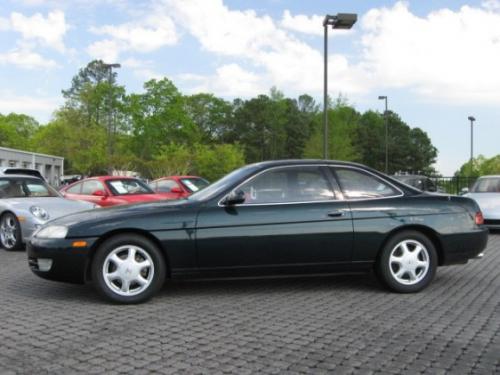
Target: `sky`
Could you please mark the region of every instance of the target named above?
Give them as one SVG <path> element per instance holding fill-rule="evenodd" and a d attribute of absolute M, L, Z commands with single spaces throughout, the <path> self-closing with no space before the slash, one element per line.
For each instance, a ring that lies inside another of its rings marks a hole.
<path fill-rule="evenodd" d="M 387 94 L 389 107 L 409 125 L 426 131 L 439 152 L 435 168 L 444 175 L 452 175 L 470 156 L 470 115 L 474 115 L 474 154 L 490 157 L 500 153 L 500 0 L 459 1 L 439 0 L 427 1 L 301 0 L 0 0 L 0 113 L 27 113 L 43 124 L 49 121 L 53 112 L 64 102 L 60 91 L 69 87 L 73 76 L 92 59 L 101 59 L 107 63 L 121 63 L 117 81 L 130 92 L 140 92 L 147 79 L 167 77 L 185 94 L 209 92 L 229 100 L 236 97 L 247 98 L 266 93 L 274 86 L 291 98 L 307 93 L 322 103 L 323 77 L 323 19 L 325 14 L 358 13 L 358 21 L 350 31 L 329 30 L 329 95 L 336 98 L 340 93 L 359 111 L 374 110 L 383 111 L 383 103 L 377 96 Z"/>

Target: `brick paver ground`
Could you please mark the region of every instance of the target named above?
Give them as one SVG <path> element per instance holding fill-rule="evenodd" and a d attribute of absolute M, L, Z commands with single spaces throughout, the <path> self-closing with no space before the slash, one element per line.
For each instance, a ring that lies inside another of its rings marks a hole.
<path fill-rule="evenodd" d="M 500 234 L 491 235 L 485 257 L 465 265 L 440 268 L 433 284 L 422 293 L 410 295 L 392 294 L 383 289 L 372 275 L 262 280 L 229 280 L 168 283 L 158 297 L 143 305 L 131 306 L 112 305 L 99 299 L 91 286 L 78 286 L 41 280 L 29 271 L 24 252 L 0 252 L 0 374 L 19 373 L 50 374 L 85 373 L 238 373 L 300 373 L 315 374 L 424 373 L 479 374 L 500 373 Z"/>

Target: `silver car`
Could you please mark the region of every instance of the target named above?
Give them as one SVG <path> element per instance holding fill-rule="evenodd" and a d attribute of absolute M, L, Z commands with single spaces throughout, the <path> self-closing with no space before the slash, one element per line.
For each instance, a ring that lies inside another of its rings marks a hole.
<path fill-rule="evenodd" d="M 74 201 L 63 198 L 59 193 L 40 178 L 23 174 L 5 174 L 0 172 L 0 246 L 7 250 L 13 250 L 21 248 L 27 241 L 38 227 L 50 220 L 68 214 L 94 208 L 94 204 L 81 201 Z"/>
<path fill-rule="evenodd" d="M 464 196 L 472 198 L 478 203 L 483 214 L 485 225 L 492 229 L 500 229 L 500 175 L 492 175 L 488 176 L 483 176 L 479 178 L 470 190 Z"/>

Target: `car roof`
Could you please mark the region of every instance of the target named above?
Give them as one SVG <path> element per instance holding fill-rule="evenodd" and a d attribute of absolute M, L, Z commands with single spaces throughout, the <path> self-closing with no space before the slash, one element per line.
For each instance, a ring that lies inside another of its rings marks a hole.
<path fill-rule="evenodd" d="M 22 174 L 0 174 L 0 178 L 3 179 L 17 179 L 21 178 L 24 179 L 43 180 L 42 178 L 35 176 L 28 175 Z"/>
<path fill-rule="evenodd" d="M 485 176 L 481 176 L 477 179 L 492 178 L 500 178 L 500 175 L 483 175 Z"/>
<path fill-rule="evenodd" d="M 7 167 L 0 167 L 0 176 L 10 175 L 29 176 L 33 176 L 38 178 L 43 179 L 43 177 L 40 172 L 36 169 L 29 168 Z"/>

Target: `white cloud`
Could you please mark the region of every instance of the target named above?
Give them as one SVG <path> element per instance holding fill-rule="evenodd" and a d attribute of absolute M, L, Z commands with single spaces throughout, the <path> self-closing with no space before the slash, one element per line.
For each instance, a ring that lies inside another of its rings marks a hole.
<path fill-rule="evenodd" d="M 28 49 L 22 48 L 18 48 L 4 53 L 0 53 L 0 64 L 5 65 L 15 65 L 25 69 L 52 68 L 56 67 L 57 63 L 53 60 L 44 58 L 40 55 Z"/>
<path fill-rule="evenodd" d="M 323 21 L 325 16 L 314 15 L 310 16 L 305 15 L 301 14 L 296 15 L 292 15 L 289 10 L 285 10 L 282 17 L 280 24 L 283 28 L 302 33 L 320 36 L 324 35 Z M 354 29 L 345 30 L 340 29 L 334 31 L 336 32 L 329 33 L 329 37 L 333 37 L 352 34 Z"/>
<path fill-rule="evenodd" d="M 162 47 L 176 44 L 178 40 L 178 36 L 176 32 L 175 26 L 171 18 L 163 14 L 151 15 L 140 21 L 129 22 L 118 25 L 107 25 L 91 28 L 92 32 L 98 35 L 105 35 L 107 39 L 95 42 L 86 49 L 92 57 L 99 58 L 103 56 L 113 57 L 117 59 L 119 54 L 126 51 L 132 51 L 142 53 L 152 52 Z M 107 53 L 104 49 L 105 46 L 112 48 L 112 52 Z"/>
<path fill-rule="evenodd" d="M 86 51 L 92 58 L 96 59 L 100 59 L 107 63 L 114 63 L 118 61 L 118 57 L 120 52 L 120 47 L 118 43 L 114 40 L 109 39 L 105 39 L 93 43 L 87 47 Z"/>
<path fill-rule="evenodd" d="M 483 7 L 489 10 L 494 11 L 500 10 L 500 1 L 498 0 L 486 0 L 481 3 L 482 7 Z"/>
<path fill-rule="evenodd" d="M 156 79 L 158 80 L 164 78 L 163 74 L 157 72 L 152 68 L 153 62 L 148 60 L 141 60 L 134 58 L 128 58 L 121 63 L 124 68 L 128 68 L 133 71 L 135 76 L 141 79 L 146 81 L 152 79 Z"/>
<path fill-rule="evenodd" d="M 320 92 L 322 87 L 323 58 L 322 53 L 289 33 L 274 22 L 272 18 L 266 15 L 260 16 L 253 10 L 242 11 L 229 9 L 221 0 L 186 0 L 181 2 L 170 0 L 166 0 L 165 3 L 179 27 L 185 27 L 200 43 L 204 50 L 224 57 L 241 59 L 253 66 L 267 89 L 274 85 L 287 91 L 300 92 Z M 331 80 L 336 82 L 336 88 L 344 92 L 358 92 L 363 86 L 356 82 L 356 78 L 347 79 L 338 75 L 350 69 L 348 61 L 340 56 L 332 55 L 330 60 L 341 64 L 333 64 L 330 72 Z M 249 88 L 242 91 L 249 92 L 263 84 L 256 84 L 255 73 L 247 72 L 252 74 L 226 74 L 228 78 L 239 77 L 233 82 L 227 82 L 226 88 L 233 93 L 232 87 L 240 85 Z M 218 71 L 209 80 L 215 79 L 222 73 Z M 237 72 L 233 65 L 232 73 Z M 244 82 L 245 76 L 249 81 Z"/>
<path fill-rule="evenodd" d="M 373 79 L 371 85 L 390 87 L 404 87 L 411 88 L 424 97 L 441 99 L 456 103 L 470 101 L 485 103 L 500 103 L 500 76 L 497 71 L 500 64 L 500 15 L 483 9 L 464 6 L 455 12 L 445 9 L 435 11 L 424 17 L 419 17 L 411 13 L 406 3 L 399 2 L 391 8 L 372 9 L 363 18 L 362 25 L 364 33 L 362 40 L 364 49 L 360 66 L 366 72 L 370 72 Z"/>
<path fill-rule="evenodd" d="M 60 52 L 64 52 L 65 48 L 63 38 L 68 28 L 63 11 L 55 10 L 48 13 L 47 17 L 45 17 L 39 13 L 29 17 L 17 12 L 10 13 L 10 29 L 22 34 L 23 39 L 28 40 L 34 40 L 41 43 L 46 46 L 56 49 Z"/>
<path fill-rule="evenodd" d="M 47 121 L 53 111 L 56 110 L 61 103 L 62 99 L 53 97 L 36 97 L 21 95 L 16 95 L 8 91 L 0 91 L 0 112 L 5 114 L 11 112 L 24 113 L 35 117 L 42 121 Z"/>
<path fill-rule="evenodd" d="M 258 95 L 268 90 L 267 83 L 263 77 L 252 72 L 248 71 L 233 63 L 220 66 L 213 75 L 206 76 L 191 74 L 181 74 L 178 79 L 194 84 L 190 91 L 195 92 L 216 92 L 228 97 L 234 97 L 241 96 L 246 97 Z"/>

